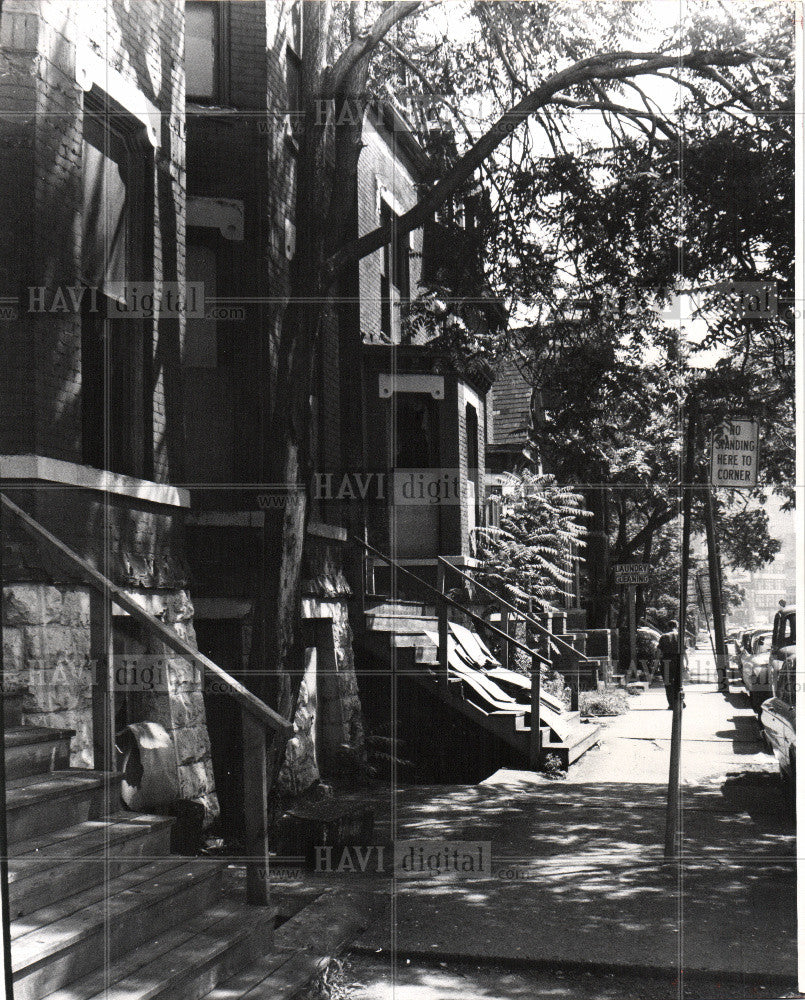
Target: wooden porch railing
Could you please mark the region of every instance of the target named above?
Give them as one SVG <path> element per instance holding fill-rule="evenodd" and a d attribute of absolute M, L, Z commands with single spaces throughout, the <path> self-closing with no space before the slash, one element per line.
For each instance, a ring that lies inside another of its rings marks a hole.
<path fill-rule="evenodd" d="M 580 665 L 584 663 L 591 663 L 591 659 L 564 640 L 555 635 L 544 625 L 530 613 L 522 611 L 495 592 L 456 566 L 443 556 L 438 556 L 439 587 L 443 589 L 448 570 L 491 598 L 498 606 L 501 616 L 501 629 L 507 636 L 512 622 L 520 619 L 526 624 L 526 628 L 541 635 L 545 640 L 548 651 L 553 651 L 562 662 L 559 666 L 560 671 L 570 680 L 571 694 L 571 710 L 578 710 L 579 679 Z M 503 665 L 509 667 L 509 643 L 505 642 L 503 648 Z"/>
<path fill-rule="evenodd" d="M 104 601 L 102 619 L 94 623 L 104 630 L 104 670 L 98 673 L 98 684 L 93 689 L 93 724 L 99 723 L 95 738 L 96 750 L 95 767 L 104 770 L 114 770 L 114 668 L 111 635 L 111 606 L 113 602 L 159 638 L 170 649 L 199 668 L 203 674 L 213 674 L 222 684 L 223 690 L 239 704 L 242 710 L 247 856 L 247 900 L 262 905 L 269 903 L 268 780 L 266 766 L 266 740 L 269 731 L 273 731 L 276 739 L 287 741 L 293 730 L 293 725 L 264 703 L 232 676 L 185 641 L 163 622 L 145 610 L 122 589 L 108 579 L 4 495 L 0 494 L 3 508 L 13 516 L 27 534 L 59 559 L 97 592 Z"/>
<path fill-rule="evenodd" d="M 444 567 L 442 562 L 437 562 L 439 577 L 439 586 L 433 586 L 405 568 L 392 557 L 380 551 L 358 536 L 353 536 L 353 540 L 367 552 L 386 563 L 396 572 L 414 581 L 416 585 L 434 596 L 437 602 L 440 678 L 446 697 L 449 691 L 448 630 L 447 608 L 451 607 L 459 611 L 475 624 L 492 633 L 504 642 L 504 647 L 508 649 L 509 645 L 529 656 L 530 668 L 530 702 L 531 720 L 529 750 L 529 764 L 535 771 L 538 767 L 541 750 L 540 714 L 541 686 L 541 667 L 543 663 L 550 665 L 550 658 L 526 645 L 515 637 L 498 628 L 467 608 L 444 592 Z"/>

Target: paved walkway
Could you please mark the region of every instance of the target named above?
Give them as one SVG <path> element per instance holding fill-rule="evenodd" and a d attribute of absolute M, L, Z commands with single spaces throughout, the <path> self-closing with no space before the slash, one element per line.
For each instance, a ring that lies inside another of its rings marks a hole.
<path fill-rule="evenodd" d="M 480 785 L 406 788 L 377 805 L 381 838 L 386 813 L 388 840 L 479 841 L 491 843 L 492 871 L 477 879 L 458 874 L 413 878 L 390 877 L 387 850 L 382 872 L 320 875 L 321 883 L 354 882 L 374 893 L 375 916 L 355 946 L 358 953 L 417 961 L 480 961 L 514 966 L 642 972 L 662 977 L 671 998 L 681 972 L 763 984 L 777 997 L 794 986 L 796 970 L 795 841 L 793 821 L 785 811 L 773 757 L 764 751 L 753 715 L 738 692 L 726 700 L 712 686 L 698 685 L 687 689 L 683 729 L 680 860 L 667 862 L 663 854 L 671 716 L 661 687 L 633 698 L 629 714 L 608 720 L 601 743 L 572 768 L 568 780 L 552 782 L 528 772 L 501 771 Z"/>

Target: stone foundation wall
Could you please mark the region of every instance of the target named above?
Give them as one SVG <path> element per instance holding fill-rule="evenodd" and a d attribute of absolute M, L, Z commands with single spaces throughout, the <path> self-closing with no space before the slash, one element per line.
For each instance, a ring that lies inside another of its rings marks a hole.
<path fill-rule="evenodd" d="M 338 780 L 345 754 L 358 758 L 363 751 L 364 735 L 347 602 L 351 595 L 342 567 L 342 546 L 336 538 L 317 535 L 310 530 L 306 542 L 303 584 L 302 618 L 314 621 L 316 648 L 311 647 L 306 650 L 306 667 L 294 722 L 294 733 L 289 741 L 285 764 L 280 775 L 280 783 L 285 791 L 296 795 L 320 780 Z"/>
<path fill-rule="evenodd" d="M 92 695 L 95 666 L 90 650 L 90 593 L 87 587 L 30 583 L 4 586 L 2 614 L 4 681 L 7 690 L 24 690 L 22 723 L 77 731 L 71 743 L 71 766 L 86 768 L 93 767 Z M 204 811 L 204 826 L 208 826 L 218 813 L 200 671 L 172 651 L 142 626 L 132 625 L 128 619 L 114 619 L 115 635 L 116 706 L 128 722 L 149 721 L 159 722 L 173 738 L 181 800 L 197 803 Z M 141 592 L 142 606 L 168 624 L 195 649 L 192 604 L 186 590 L 165 593 Z"/>
<path fill-rule="evenodd" d="M 128 642 L 133 662 L 141 658 L 149 674 L 133 675 L 132 689 L 128 694 L 128 721 L 152 721 L 161 724 L 171 736 L 175 747 L 180 799 L 198 804 L 204 811 L 204 827 L 208 826 L 220 813 L 215 787 L 203 694 L 203 677 L 201 671 L 171 650 L 145 627 L 138 627 L 138 640 Z M 180 590 L 169 594 L 149 595 L 148 610 L 167 624 L 193 648 L 197 648 L 193 619 L 194 609 L 187 591 Z"/>
<path fill-rule="evenodd" d="M 4 683 L 6 690 L 24 690 L 22 723 L 58 729 L 72 729 L 77 732 L 71 743 L 71 766 L 87 768 L 93 767 L 92 694 L 93 669 L 90 654 L 90 600 L 88 588 L 76 586 L 53 586 L 42 584 L 23 584 L 3 587 L 2 616 Z"/>

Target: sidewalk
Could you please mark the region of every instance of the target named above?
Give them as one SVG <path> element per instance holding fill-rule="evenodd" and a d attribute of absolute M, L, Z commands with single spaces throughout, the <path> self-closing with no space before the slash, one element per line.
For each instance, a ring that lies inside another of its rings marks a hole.
<path fill-rule="evenodd" d="M 642 971 L 676 976 L 678 971 L 742 978 L 790 989 L 796 974 L 795 844 L 794 822 L 786 815 L 772 756 L 763 751 L 752 714 L 737 693 L 729 703 L 710 686 L 689 687 L 683 729 L 682 858 L 666 863 L 663 856 L 670 717 L 661 688 L 633 699 L 630 714 L 609 721 L 600 748 L 590 751 L 563 782 L 548 782 L 528 772 L 501 771 L 480 786 L 400 789 L 396 802 L 396 839 L 492 841 L 492 876 L 472 880 L 451 876 L 414 880 L 359 876 L 375 892 L 378 910 L 370 928 L 354 946 L 363 952 L 535 965 Z"/>

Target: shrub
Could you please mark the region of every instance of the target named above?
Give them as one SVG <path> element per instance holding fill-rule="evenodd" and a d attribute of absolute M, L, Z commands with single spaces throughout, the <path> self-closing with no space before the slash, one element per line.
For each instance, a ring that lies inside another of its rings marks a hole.
<path fill-rule="evenodd" d="M 544 759 L 541 771 L 544 777 L 550 780 L 565 780 L 568 774 L 562 764 L 560 757 L 554 753 L 547 753 Z"/>
<path fill-rule="evenodd" d="M 582 715 L 596 717 L 623 715 L 628 709 L 628 694 L 621 688 L 608 688 L 602 691 L 588 691 L 579 693 L 579 708 Z"/>

